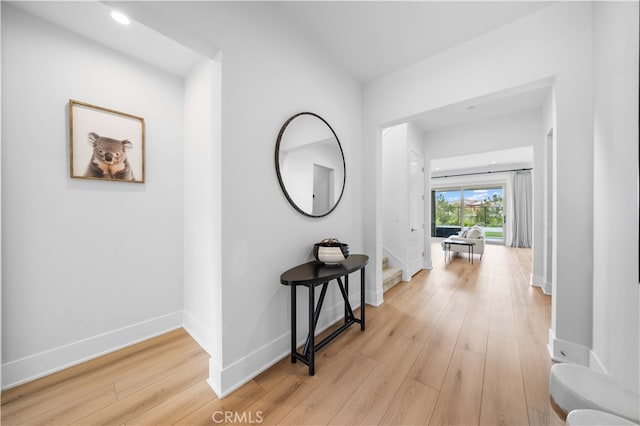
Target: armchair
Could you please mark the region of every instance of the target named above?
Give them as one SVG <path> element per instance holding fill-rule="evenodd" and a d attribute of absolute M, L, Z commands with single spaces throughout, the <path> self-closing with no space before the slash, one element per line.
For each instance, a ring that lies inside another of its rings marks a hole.
<path fill-rule="evenodd" d="M 482 229 L 477 225 L 459 232 L 457 235 L 451 235 L 448 239 L 453 240 L 469 242 L 473 242 L 474 244 L 473 250 L 474 254 L 479 254 L 481 260 L 485 249 L 485 236 Z M 457 253 L 461 252 L 466 253 L 468 248 L 461 246 L 451 245 L 451 251 Z M 441 244 L 444 251 L 444 243 Z"/>

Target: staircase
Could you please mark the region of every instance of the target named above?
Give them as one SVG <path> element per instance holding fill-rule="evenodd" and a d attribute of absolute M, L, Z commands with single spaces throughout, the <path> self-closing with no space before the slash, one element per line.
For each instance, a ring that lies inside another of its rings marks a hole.
<path fill-rule="evenodd" d="M 400 282 L 402 277 L 402 270 L 399 268 L 389 267 L 388 262 L 388 257 L 384 256 L 382 264 L 383 270 L 383 276 L 382 274 L 383 282 L 383 291 L 385 292 Z"/>

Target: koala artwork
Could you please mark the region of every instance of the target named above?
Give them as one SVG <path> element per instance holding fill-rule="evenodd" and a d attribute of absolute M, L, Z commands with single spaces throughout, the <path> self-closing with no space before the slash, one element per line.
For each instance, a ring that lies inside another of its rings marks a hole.
<path fill-rule="evenodd" d="M 134 180 L 134 175 L 127 157 L 127 151 L 133 148 L 133 144 L 128 140 L 117 140 L 101 136 L 93 132 L 88 134 L 88 141 L 93 147 L 93 154 L 84 174 L 85 177 L 89 177 L 124 180 Z"/>

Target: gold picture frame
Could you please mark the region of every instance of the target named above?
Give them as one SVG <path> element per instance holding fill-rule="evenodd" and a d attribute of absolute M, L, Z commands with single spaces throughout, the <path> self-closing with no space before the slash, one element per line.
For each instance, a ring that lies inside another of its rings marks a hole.
<path fill-rule="evenodd" d="M 75 178 L 140 183 L 145 183 L 145 125 L 144 118 L 130 114 L 70 99 L 69 101 L 70 177 Z"/>

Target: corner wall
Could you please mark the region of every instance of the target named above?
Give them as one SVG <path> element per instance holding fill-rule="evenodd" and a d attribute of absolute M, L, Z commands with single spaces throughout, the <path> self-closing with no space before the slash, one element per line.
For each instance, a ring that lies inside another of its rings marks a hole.
<path fill-rule="evenodd" d="M 196 2 L 193 7 L 185 8 L 178 2 L 153 2 L 151 6 L 220 48 L 222 53 L 222 238 L 222 329 L 223 351 L 221 365 L 210 364 L 210 383 L 220 382 L 217 394 L 224 396 L 290 352 L 290 289 L 280 284 L 279 276 L 288 269 L 311 259 L 312 244 L 328 237 L 335 237 L 350 244 L 352 253 L 364 253 L 362 241 L 361 160 L 362 88 L 356 80 L 334 65 L 332 60 L 282 17 L 275 5 L 265 2 Z M 309 218 L 298 213 L 287 201 L 279 186 L 275 170 L 274 153 L 277 136 L 282 124 L 294 114 L 303 111 L 316 112 L 331 124 L 342 144 L 346 163 L 346 188 L 341 202 L 331 214 L 323 218 Z M 344 312 L 338 290 L 333 288 L 327 294 L 318 329 L 324 328 Z M 356 306 L 360 290 L 355 285 L 350 287 L 352 300 Z M 305 306 L 306 290 L 298 291 L 299 307 Z M 302 342 L 307 332 L 306 327 L 299 326 L 297 340 Z M 306 309 L 298 308 L 299 324 L 305 324 Z"/>
<path fill-rule="evenodd" d="M 77 36 L 25 13 L 4 2 L 2 6 L 2 241 L 3 246 L 2 351 L 3 387 L 15 385 L 98 355 L 178 327 L 182 324 L 183 238 L 183 127 L 182 80 Z M 141 184 L 73 179 L 69 179 L 68 102 L 70 98 L 145 117 L 146 183 Z"/>
<path fill-rule="evenodd" d="M 221 74 L 221 65 L 218 61 L 202 58 L 185 78 L 184 91 L 184 290 L 184 327 L 217 363 L 221 363 L 222 352 L 221 299 L 221 169 L 220 110 L 221 92 L 220 88 Z"/>
<path fill-rule="evenodd" d="M 638 236 L 638 121 L 639 66 L 638 62 L 639 42 L 638 37 L 639 11 L 637 2 L 596 2 L 594 6 L 593 24 L 594 36 L 594 130 L 595 134 L 594 159 L 594 230 L 594 286 L 593 293 L 594 315 L 592 366 L 621 380 L 636 393 L 640 393 L 640 300 Z"/>

